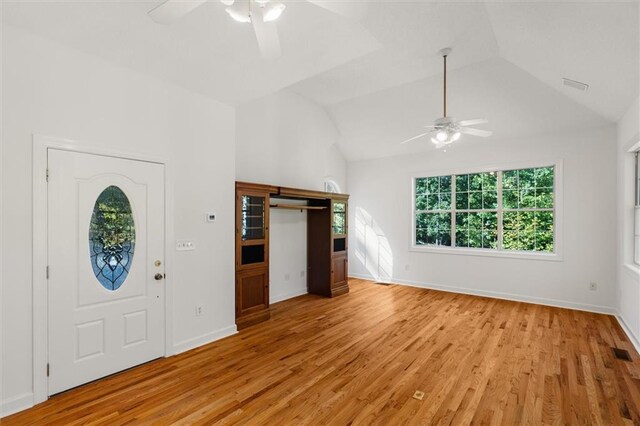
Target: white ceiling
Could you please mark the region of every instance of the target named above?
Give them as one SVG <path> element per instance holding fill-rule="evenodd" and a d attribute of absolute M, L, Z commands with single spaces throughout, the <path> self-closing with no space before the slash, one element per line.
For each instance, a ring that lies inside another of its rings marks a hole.
<path fill-rule="evenodd" d="M 533 3 L 528 4 L 500 3 L 491 3 L 486 6 L 498 44 L 501 56 L 524 69 L 535 77 L 587 107 L 613 121 L 618 120 L 638 94 L 639 55 L 639 18 L 637 2 L 625 3 L 600 2 L 596 3 L 559 3 L 555 4 Z M 566 89 L 560 85 L 561 76 L 591 84 L 588 94 Z"/>
<path fill-rule="evenodd" d="M 324 105 L 330 105 L 373 92 L 442 73 L 442 60 L 436 53 L 444 47 L 455 46 L 455 60 L 450 61 L 449 69 L 460 68 L 498 55 L 498 49 L 486 11 L 482 4 L 443 4 L 423 2 L 396 2 L 392 3 L 377 3 L 371 7 L 364 24 L 381 43 L 381 48 L 292 86 L 293 90 Z"/>
<path fill-rule="evenodd" d="M 501 58 L 494 58 L 449 72 L 448 79 L 451 88 L 448 101 L 449 114 L 458 119 L 488 118 L 489 124 L 475 127 L 494 130 L 493 138 L 508 139 L 580 128 L 607 125 L 608 121 L 594 112 L 582 106 L 553 88 L 538 80 L 517 66 Z M 421 127 L 432 124 L 433 118 L 442 116 L 442 75 L 436 75 L 431 77 L 366 95 L 331 106 L 330 111 L 341 133 L 340 148 L 344 155 L 351 160 L 407 154 L 434 149 L 428 138 L 399 146 L 399 142 L 426 131 Z M 456 145 L 471 143 L 482 143 L 483 139 L 465 136 Z"/>
<path fill-rule="evenodd" d="M 423 141 L 401 146 L 397 143 L 416 134 L 442 114 L 442 61 L 437 52 L 446 45 L 454 48 L 449 60 L 450 114 L 460 119 L 488 117 L 495 138 L 507 138 L 602 125 L 617 121 L 638 94 L 639 32 L 638 2 L 598 2 L 576 1 L 554 2 L 496 2 L 372 1 L 367 15 L 360 23 L 351 21 L 301 0 L 283 0 L 288 6 L 278 23 L 283 55 L 278 61 L 266 62 L 261 59 L 251 26 L 230 20 L 218 0 L 211 1 L 170 26 L 155 25 L 145 13 L 159 2 L 128 1 L 4 1 L 3 21 L 7 23 L 145 73 L 151 74 L 234 106 L 287 87 L 325 107 L 341 132 L 339 147 L 350 160 L 429 150 L 431 144 Z M 561 85 L 562 76 L 590 84 L 585 94 Z M 474 143 L 480 140 L 467 136 L 462 143 Z"/>
<path fill-rule="evenodd" d="M 170 81 L 228 104 L 234 105 L 269 94 L 379 48 L 379 42 L 359 24 L 343 19 L 332 13 L 304 1 L 287 2 L 287 9 L 278 22 L 278 29 L 284 55 L 276 61 L 264 61 L 260 55 L 252 26 L 233 21 L 224 11 L 225 6 L 217 0 L 208 2 L 171 25 L 156 24 L 147 16 L 147 12 L 163 1 L 46 0 L 17 2 L 4 0 L 4 22 L 91 54 Z"/>

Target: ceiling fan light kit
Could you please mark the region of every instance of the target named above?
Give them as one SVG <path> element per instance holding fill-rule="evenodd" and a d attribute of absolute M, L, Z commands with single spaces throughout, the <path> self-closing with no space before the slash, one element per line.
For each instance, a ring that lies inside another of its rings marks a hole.
<path fill-rule="evenodd" d="M 431 141 L 439 148 L 454 142 L 458 140 L 461 136 L 459 129 L 456 125 L 455 119 L 452 117 L 442 117 L 435 121 L 436 130 L 434 136 L 431 137 Z"/>
<path fill-rule="evenodd" d="M 432 143 L 439 147 L 449 144 L 456 141 L 461 137 L 461 133 L 456 131 L 452 133 L 442 130 L 437 133 L 436 136 L 431 138 Z"/>
<path fill-rule="evenodd" d="M 233 19 L 238 22 L 245 23 L 250 23 L 251 21 L 250 0 L 240 0 L 235 2 L 231 1 L 229 6 L 225 10 L 229 15 Z"/>
<path fill-rule="evenodd" d="M 230 0 L 226 0 L 222 3 L 229 6 L 225 10 L 235 21 L 243 23 L 251 23 L 253 16 L 251 5 L 251 0 L 238 0 L 234 1 Z M 267 0 L 253 0 L 257 6 L 262 10 L 262 18 L 263 22 L 271 22 L 278 19 L 286 7 L 283 3 Z"/>
<path fill-rule="evenodd" d="M 286 7 L 283 3 L 277 2 L 271 2 L 266 5 L 263 15 L 264 22 L 271 22 L 277 20 L 280 16 Z"/>
<path fill-rule="evenodd" d="M 482 137 L 488 137 L 493 133 L 489 131 L 465 127 L 477 124 L 484 124 L 489 121 L 485 119 L 477 119 L 457 121 L 452 117 L 447 116 L 447 57 L 451 52 L 452 48 L 444 48 L 439 52 L 443 59 L 444 68 L 443 87 L 443 117 L 436 119 L 433 125 L 424 127 L 432 130 L 425 133 L 420 134 L 402 142 L 404 144 L 427 135 L 431 134 L 431 141 L 437 148 L 441 148 L 454 142 L 460 139 L 462 134 L 465 134 Z"/>
<path fill-rule="evenodd" d="M 286 5 L 276 0 L 220 0 L 227 8 L 225 9 L 231 18 L 240 23 L 252 23 L 262 57 L 267 60 L 274 60 L 281 56 L 280 42 L 275 22 L 282 14 L 285 9 Z M 166 0 L 148 12 L 149 17 L 158 24 L 169 24 L 182 17 L 206 2 L 208 0 Z M 361 0 L 355 3 L 336 0 L 306 0 L 310 3 L 347 18 L 356 19 L 361 19 L 367 9 L 367 0 Z"/>
<path fill-rule="evenodd" d="M 230 0 L 226 0 L 222 3 L 230 5 L 225 10 L 236 22 L 248 23 L 252 22 L 252 18 L 256 19 L 251 9 L 251 0 L 238 0 L 234 1 Z M 279 18 L 286 7 L 284 4 L 276 1 L 264 0 L 253 0 L 257 7 L 261 9 L 263 22 L 272 22 Z"/>

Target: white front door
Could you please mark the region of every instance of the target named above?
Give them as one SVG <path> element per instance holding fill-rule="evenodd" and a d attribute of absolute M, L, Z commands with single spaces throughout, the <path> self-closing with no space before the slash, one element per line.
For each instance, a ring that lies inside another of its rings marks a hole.
<path fill-rule="evenodd" d="M 159 357 L 164 354 L 164 166 L 160 164 L 96 155 L 48 149 L 48 245 L 49 395 L 54 394 Z"/>

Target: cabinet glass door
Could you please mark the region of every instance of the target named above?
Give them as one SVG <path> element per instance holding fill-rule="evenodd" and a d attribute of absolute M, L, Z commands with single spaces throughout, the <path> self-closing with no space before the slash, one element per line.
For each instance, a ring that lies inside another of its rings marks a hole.
<path fill-rule="evenodd" d="M 259 240 L 265 238 L 265 197 L 246 195 L 242 195 L 242 211 L 241 215 L 242 225 L 242 240 Z"/>
<path fill-rule="evenodd" d="M 346 203 L 342 202 L 333 202 L 333 231 L 334 235 L 346 235 Z"/>

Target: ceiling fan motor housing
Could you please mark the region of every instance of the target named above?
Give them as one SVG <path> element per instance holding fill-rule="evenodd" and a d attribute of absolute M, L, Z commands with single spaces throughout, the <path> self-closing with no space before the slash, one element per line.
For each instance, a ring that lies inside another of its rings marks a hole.
<path fill-rule="evenodd" d="M 435 120 L 434 125 L 438 128 L 450 128 L 452 129 L 456 127 L 455 120 L 455 118 L 451 117 L 442 117 Z"/>

